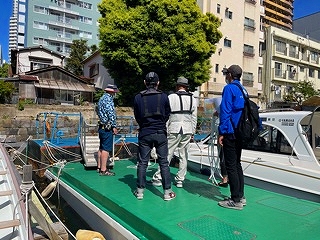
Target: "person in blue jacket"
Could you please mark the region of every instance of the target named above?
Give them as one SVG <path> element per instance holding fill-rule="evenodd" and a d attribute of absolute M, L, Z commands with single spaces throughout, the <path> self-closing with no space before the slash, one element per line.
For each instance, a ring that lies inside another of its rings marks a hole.
<path fill-rule="evenodd" d="M 232 65 L 228 68 L 223 70 L 227 84 L 224 88 L 222 94 L 222 99 L 220 107 L 220 121 L 218 129 L 219 133 L 218 142 L 222 145 L 227 173 L 230 187 L 231 197 L 219 202 L 218 204 L 223 207 L 240 210 L 246 205 L 246 200 L 244 196 L 244 178 L 241 163 L 241 158 L 242 146 L 241 141 L 237 141 L 235 133 L 235 130 L 238 125 L 244 106 L 245 100 L 241 91 L 236 84 L 240 85 L 243 89 L 245 94 L 248 94 L 244 87 L 240 84 L 240 79 L 242 75 L 242 70 L 240 66 L 236 65 Z"/>
<path fill-rule="evenodd" d="M 171 110 L 169 100 L 167 95 L 158 89 L 159 83 L 159 76 L 154 72 L 149 72 L 146 76 L 144 82 L 146 90 L 142 91 L 135 96 L 134 103 L 134 116 L 139 126 L 138 147 L 139 154 L 138 155 L 137 180 L 137 188 L 134 194 L 138 200 L 143 199 L 144 190 L 146 185 L 146 171 L 150 157 L 151 151 L 154 147 L 157 153 L 164 192 L 164 200 L 168 201 L 175 198 L 175 194 L 171 188 L 171 178 L 169 165 L 169 161 L 167 160 L 168 152 L 167 130 L 166 123 L 169 118 Z"/>

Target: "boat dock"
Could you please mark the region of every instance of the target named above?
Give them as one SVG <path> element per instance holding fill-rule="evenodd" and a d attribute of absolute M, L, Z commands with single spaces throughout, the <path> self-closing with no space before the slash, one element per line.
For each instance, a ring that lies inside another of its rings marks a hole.
<path fill-rule="evenodd" d="M 168 202 L 163 200 L 163 192 L 162 188 L 147 185 L 143 200 L 137 200 L 133 194 L 136 187 L 136 160 L 127 159 L 116 161 L 114 169 L 116 176 L 112 177 L 100 177 L 95 169 L 87 169 L 80 163 L 67 163 L 59 176 L 61 188 L 60 192 L 64 197 L 85 220 L 92 223 L 92 228 L 101 233 L 108 239 L 218 239 L 256 239 L 263 240 L 276 239 L 280 240 L 295 239 L 317 239 L 320 234 L 319 222 L 320 216 L 320 202 L 313 202 L 292 197 L 246 185 L 245 190 L 247 205 L 240 211 L 223 208 L 217 205 L 219 201 L 229 196 L 229 189 L 217 187 L 210 182 L 207 176 L 188 171 L 183 188 L 172 187 L 178 197 Z M 56 178 L 59 172 L 58 168 L 52 168 L 47 173 L 50 178 Z M 147 172 L 147 180 L 150 179 L 158 164 L 150 166 Z M 89 215 L 84 206 L 94 210 L 96 214 L 93 219 L 89 219 Z M 104 215 L 110 216 L 100 223 L 98 218 Z M 171 166 L 172 178 L 177 170 Z M 112 231 L 107 225 L 112 224 Z M 120 230 L 123 237 L 119 237 Z M 111 218 L 116 224 L 110 222 Z M 71 196 L 74 190 L 75 195 Z M 77 197 L 83 200 L 78 201 Z"/>

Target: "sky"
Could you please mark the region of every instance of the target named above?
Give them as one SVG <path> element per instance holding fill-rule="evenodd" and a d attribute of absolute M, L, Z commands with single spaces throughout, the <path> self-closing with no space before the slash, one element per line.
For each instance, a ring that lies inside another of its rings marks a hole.
<path fill-rule="evenodd" d="M 0 15 L 0 44 L 2 47 L 2 55 L 4 60 L 8 61 L 8 50 L 9 28 L 9 23 L 10 17 L 12 13 L 12 0 L 0 0 L 0 5 L 2 9 Z M 294 0 L 294 15 L 293 19 L 295 19 L 315 13 L 320 11 L 320 0 Z"/>

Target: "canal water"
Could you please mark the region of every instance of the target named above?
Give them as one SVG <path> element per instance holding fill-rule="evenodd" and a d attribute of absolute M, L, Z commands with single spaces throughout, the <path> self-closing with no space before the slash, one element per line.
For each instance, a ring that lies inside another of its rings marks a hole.
<path fill-rule="evenodd" d="M 57 191 L 55 191 L 51 197 L 47 200 L 46 201 L 49 206 L 53 210 L 54 214 L 51 213 L 48 209 L 46 209 L 49 214 L 49 215 L 53 222 L 55 222 L 59 220 L 55 218 L 57 216 L 60 220 L 68 229 L 72 234 L 69 234 L 69 238 L 70 240 L 74 239 L 73 236 L 75 236 L 77 232 L 79 229 L 92 230 L 89 225 L 85 222 L 83 218 L 81 218 L 79 214 L 74 210 L 71 207 L 63 198 L 58 196 Z M 43 182 L 37 182 L 36 185 L 40 192 L 45 188 L 47 184 Z"/>

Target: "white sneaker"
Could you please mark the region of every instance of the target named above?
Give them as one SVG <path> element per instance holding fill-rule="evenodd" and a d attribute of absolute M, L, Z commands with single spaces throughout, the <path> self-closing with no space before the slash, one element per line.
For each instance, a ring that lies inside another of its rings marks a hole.
<path fill-rule="evenodd" d="M 134 193 L 134 194 L 138 200 L 142 200 L 144 195 L 144 193 L 143 195 L 144 190 L 145 189 L 137 188 L 135 192 Z"/>
<path fill-rule="evenodd" d="M 151 179 L 153 180 L 148 180 L 147 183 L 148 185 L 152 185 L 158 187 L 162 186 L 162 181 L 161 180 L 157 180 Z"/>
<path fill-rule="evenodd" d="M 246 198 L 244 197 L 243 196 L 240 200 L 240 202 L 244 205 L 242 206 L 246 206 Z"/>
<path fill-rule="evenodd" d="M 179 188 L 183 188 L 183 182 L 182 181 L 178 181 L 176 182 L 175 183 L 176 187 Z"/>
<path fill-rule="evenodd" d="M 171 189 L 169 190 L 165 190 L 164 196 L 164 200 L 167 201 L 169 201 L 175 198 L 176 196 L 176 195 Z"/>

